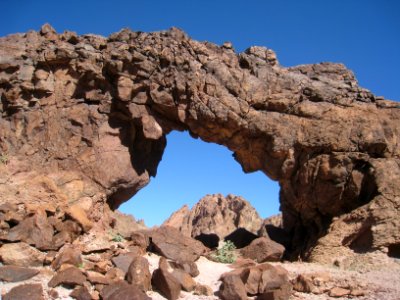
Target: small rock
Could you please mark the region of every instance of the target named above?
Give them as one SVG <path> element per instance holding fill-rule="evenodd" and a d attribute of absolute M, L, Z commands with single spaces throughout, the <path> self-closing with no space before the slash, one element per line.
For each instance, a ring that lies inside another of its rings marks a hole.
<path fill-rule="evenodd" d="M 199 284 L 197 284 L 193 292 L 194 295 L 198 295 L 211 296 L 213 295 L 213 291 L 211 287 L 207 285 Z"/>
<path fill-rule="evenodd" d="M 129 283 L 137 285 L 141 290 L 145 292 L 151 289 L 151 274 L 149 268 L 149 263 L 146 258 L 139 256 L 136 257 L 135 256 L 129 267 L 126 276 L 126 278 Z"/>
<path fill-rule="evenodd" d="M 187 262 L 179 260 L 177 261 L 171 261 L 170 264 L 174 269 L 180 269 L 186 272 L 191 276 L 193 277 L 197 277 L 199 275 L 199 271 L 197 266 L 195 262 Z"/>
<path fill-rule="evenodd" d="M 59 285 L 70 286 L 82 285 L 86 280 L 86 278 L 83 274 L 82 271 L 75 267 L 70 267 L 66 269 L 61 271 L 60 271 L 49 281 L 48 286 L 53 288 Z"/>
<path fill-rule="evenodd" d="M 110 279 L 108 278 L 104 275 L 100 273 L 92 271 L 87 271 L 86 274 L 88 281 L 92 283 L 93 284 L 103 284 L 105 285 L 110 284 Z"/>
<path fill-rule="evenodd" d="M 193 291 L 196 286 L 196 283 L 190 275 L 186 272 L 180 269 L 176 269 L 171 273 L 174 278 L 180 283 L 182 290 L 189 292 Z"/>
<path fill-rule="evenodd" d="M 136 246 L 137 246 L 145 250 L 147 249 L 150 243 L 149 239 L 150 238 L 143 233 L 138 231 L 135 231 L 134 233 L 133 231 L 130 237 L 131 240 L 133 245 Z"/>
<path fill-rule="evenodd" d="M 80 287 L 76 287 L 70 294 L 70 298 L 71 297 L 78 300 L 92 300 L 91 294 L 89 293 L 88 289 L 84 286 L 78 286 Z"/>
<path fill-rule="evenodd" d="M 45 299 L 43 295 L 43 289 L 41 284 L 23 284 L 25 285 L 20 285 L 13 288 L 6 294 L 1 298 L 4 300 L 43 300 Z"/>
<path fill-rule="evenodd" d="M 350 295 L 357 297 L 360 297 L 365 295 L 365 291 L 361 289 L 357 289 L 357 288 L 355 289 L 351 289 Z"/>
<path fill-rule="evenodd" d="M 81 253 L 77 248 L 71 247 L 66 247 L 57 255 L 55 259 L 52 263 L 51 265 L 54 270 L 58 270 L 63 264 L 69 264 L 77 267 L 83 264 Z"/>
<path fill-rule="evenodd" d="M 14 243 L 6 244 L 0 247 L 0 256 L 3 264 L 7 265 L 24 266 L 22 267 L 31 266 L 42 266 L 44 261 L 45 255 L 44 253 L 29 245 L 23 242 L 18 243 Z"/>
<path fill-rule="evenodd" d="M 1 266 L 0 269 L 0 281 L 12 282 L 16 282 L 26 280 L 30 278 L 31 278 L 39 273 L 39 270 L 22 267 L 14 266 Z"/>
<path fill-rule="evenodd" d="M 247 295 L 245 287 L 242 281 L 238 275 L 234 274 L 230 274 L 228 275 L 223 277 L 222 283 L 220 287 L 219 294 L 220 292 L 220 297 L 225 300 L 233 300 L 231 299 L 240 300 L 248 300 Z"/>
<path fill-rule="evenodd" d="M 92 221 L 89 220 L 85 211 L 79 204 L 75 204 L 68 209 L 67 214 L 73 219 L 81 225 L 83 230 L 86 232 L 88 232 L 93 226 L 93 225 Z"/>
<path fill-rule="evenodd" d="M 339 287 L 333 287 L 329 292 L 329 296 L 332 297 L 337 297 L 337 298 L 345 296 L 350 294 L 350 290 Z"/>
<path fill-rule="evenodd" d="M 124 280 L 125 276 L 125 272 L 122 270 L 118 268 L 110 268 L 105 275 L 109 280 L 114 282 L 122 280 Z"/>
<path fill-rule="evenodd" d="M 312 279 L 305 275 L 300 274 L 300 275 L 297 276 L 293 283 L 293 289 L 296 291 L 304 293 L 309 293 L 313 292 L 316 288 L 313 283 Z"/>
<path fill-rule="evenodd" d="M 128 284 L 126 281 L 119 281 L 104 287 L 100 293 L 102 300 L 152 300 L 144 292 L 140 290 L 137 286 Z"/>

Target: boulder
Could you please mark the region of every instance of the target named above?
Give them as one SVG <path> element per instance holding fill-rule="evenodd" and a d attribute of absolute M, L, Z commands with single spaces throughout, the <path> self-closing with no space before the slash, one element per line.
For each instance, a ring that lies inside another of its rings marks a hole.
<path fill-rule="evenodd" d="M 138 255 L 138 253 L 132 252 L 127 252 L 114 257 L 111 260 L 114 265 L 118 268 L 122 270 L 124 273 L 125 274 L 127 273 L 130 266 L 132 262 Z"/>
<path fill-rule="evenodd" d="M 111 225 L 113 229 L 113 231 L 120 235 L 121 236 L 126 239 L 130 239 L 132 234 L 136 231 L 146 229 L 146 226 L 141 223 L 136 221 L 134 217 L 132 215 L 124 214 L 117 210 L 115 210 L 112 217 L 113 219 Z"/>
<path fill-rule="evenodd" d="M 282 245 L 277 243 L 266 237 L 261 237 L 254 240 L 247 246 L 241 249 L 240 252 L 243 257 L 246 258 L 252 259 L 259 263 L 267 262 L 278 261 L 282 258 L 285 249 Z"/>
<path fill-rule="evenodd" d="M 178 281 L 180 285 L 182 290 L 189 292 L 191 292 L 195 289 L 196 285 L 196 283 L 190 275 L 186 272 L 180 269 L 176 269 L 171 272 L 172 276 Z"/>
<path fill-rule="evenodd" d="M 175 278 L 168 270 L 168 263 L 165 258 L 161 257 L 159 264 L 159 268 L 154 271 L 152 275 L 152 280 L 151 280 L 153 288 L 159 291 L 163 296 L 169 300 L 174 300 L 178 299 L 181 291 L 181 286 L 179 282 Z"/>
<path fill-rule="evenodd" d="M 0 247 L 0 257 L 3 264 L 8 265 L 12 265 L 24 267 L 29 266 L 35 267 L 36 266 L 42 266 L 45 258 L 45 254 L 33 247 L 25 243 L 21 242 L 19 243 L 15 243 L 5 244 Z"/>
<path fill-rule="evenodd" d="M 200 242 L 195 240 L 180 233 L 177 229 L 171 227 L 165 226 L 161 227 L 153 230 L 148 233 L 151 239 L 151 250 L 164 257 L 173 260 L 181 260 L 185 261 L 192 262 L 196 261 L 199 257 L 207 252 L 207 248 Z"/>
<path fill-rule="evenodd" d="M 6 265 L 8 266 L 0 266 L 0 281 L 11 282 L 16 282 L 26 280 L 35 276 L 39 273 L 39 269 L 34 269 L 22 267 L 14 266 Z"/>
<path fill-rule="evenodd" d="M 69 267 L 65 269 L 57 272 L 48 283 L 48 286 L 53 288 L 57 286 L 61 285 L 69 287 L 73 287 L 77 285 L 82 285 L 86 280 L 86 278 L 82 272 L 82 271 L 75 267 Z"/>
<path fill-rule="evenodd" d="M 3 296 L 2 297 L 3 300 L 28 300 L 26 299 L 33 300 L 45 300 L 45 298 L 43 294 L 43 289 L 41 284 L 23 284 L 25 285 L 21 285 L 14 287 L 7 293 Z"/>
<path fill-rule="evenodd" d="M 92 300 L 92 298 L 91 294 L 90 294 L 88 289 L 84 286 L 78 286 L 70 293 L 70 297 L 74 298 L 72 299 L 83 300 Z"/>
<path fill-rule="evenodd" d="M 179 261 L 170 261 L 170 265 L 175 269 L 179 269 L 184 271 L 190 275 L 192 277 L 196 277 L 199 275 L 199 271 L 196 263 L 195 262 L 178 260 Z"/>
<path fill-rule="evenodd" d="M 130 265 L 126 274 L 126 280 L 130 283 L 138 286 L 141 290 L 145 292 L 151 289 L 151 274 L 149 268 L 149 263 L 146 258 L 139 256 L 135 257 L 134 257 Z"/>
<path fill-rule="evenodd" d="M 82 260 L 81 252 L 77 247 L 69 246 L 61 250 L 55 258 L 51 265 L 54 270 L 58 270 L 63 264 L 69 264 L 77 267 L 81 265 L 82 265 L 83 261 Z"/>
<path fill-rule="evenodd" d="M 248 299 L 246 291 L 246 289 L 242 280 L 239 275 L 235 274 L 230 274 L 223 277 L 221 287 L 220 285 L 219 295 L 222 299 L 227 300 L 235 299 L 240 300 L 246 300 Z"/>

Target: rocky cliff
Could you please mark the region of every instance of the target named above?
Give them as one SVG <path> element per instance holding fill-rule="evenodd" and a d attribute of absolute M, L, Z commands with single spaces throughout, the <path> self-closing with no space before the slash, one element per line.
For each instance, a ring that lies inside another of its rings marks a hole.
<path fill-rule="evenodd" d="M 228 147 L 245 172 L 260 170 L 281 185 L 280 199 L 285 231 L 292 237 L 291 252 L 308 258 L 321 261 L 356 251 L 398 249 L 400 242 L 400 157 L 400 105 L 376 96 L 358 85 L 353 73 L 340 64 L 325 63 L 287 68 L 280 66 L 275 53 L 265 47 L 251 47 L 242 53 L 236 53 L 229 42 L 221 46 L 192 40 L 183 32 L 174 28 L 164 32 L 146 33 L 123 30 L 106 38 L 92 34 L 79 36 L 72 32 L 57 34 L 51 26 L 45 24 L 40 31 L 12 35 L 0 39 L 0 155 L 0 202 L 22 205 L 34 209 L 39 206 L 55 211 L 62 211 L 75 204 L 85 211 L 89 219 L 99 223 L 109 207 L 116 208 L 148 183 L 151 176 L 155 175 L 166 144 L 166 134 L 173 130 L 188 130 L 193 136 Z"/>

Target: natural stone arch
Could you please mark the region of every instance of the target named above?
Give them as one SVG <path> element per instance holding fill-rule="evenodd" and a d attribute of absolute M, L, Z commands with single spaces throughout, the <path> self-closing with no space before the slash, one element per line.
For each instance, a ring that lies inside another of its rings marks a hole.
<path fill-rule="evenodd" d="M 123 30 L 106 38 L 93 35 L 78 36 L 70 31 L 58 36 L 50 26 L 44 26 L 40 31 L 0 39 L 1 135 L 1 151 L 11 157 L 10 163 L 2 166 L 0 193 L 3 201 L 19 201 L 44 205 L 66 207 L 72 203 L 85 203 L 93 219 L 100 220 L 107 209 L 105 203 L 115 208 L 148 183 L 150 176 L 154 176 L 165 146 L 165 135 L 172 130 L 186 130 L 206 141 L 224 145 L 232 151 L 245 172 L 260 170 L 281 184 L 280 199 L 285 230 L 292 236 L 291 252 L 317 260 L 329 259 L 331 250 L 335 256 L 351 252 L 350 246 L 368 226 L 372 233 L 371 250 L 399 243 L 399 189 L 400 169 L 399 164 L 400 110 L 398 104 L 377 97 L 357 85 L 354 75 L 341 64 L 326 63 L 285 68 L 280 66 L 273 51 L 262 47 L 253 47 L 237 55 L 228 42 L 222 46 L 194 41 L 176 28 L 164 32 L 144 33 Z"/>

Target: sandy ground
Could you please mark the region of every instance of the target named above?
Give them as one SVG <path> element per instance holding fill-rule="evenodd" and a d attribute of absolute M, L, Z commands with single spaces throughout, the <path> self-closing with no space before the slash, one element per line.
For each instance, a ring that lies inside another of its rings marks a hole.
<path fill-rule="evenodd" d="M 274 263 L 274 265 L 280 265 L 289 271 L 289 275 L 291 279 L 295 278 L 298 274 L 309 274 L 322 273 L 327 274 L 330 278 L 330 285 L 343 287 L 356 285 L 365 291 L 365 296 L 349 298 L 348 297 L 336 298 L 329 297 L 326 293 L 322 294 L 310 294 L 295 292 L 290 300 L 301 300 L 338 299 L 345 300 L 349 299 L 370 300 L 400 300 L 400 259 L 396 259 L 390 258 L 383 254 L 376 254 L 361 255 L 354 259 L 339 267 L 322 265 L 310 263 L 296 262 Z M 232 270 L 229 265 L 214 262 L 202 257 L 196 262 L 200 272 L 199 276 L 195 278 L 196 282 L 210 286 L 215 292 L 218 291 L 220 283 L 218 280 L 222 273 Z M 31 279 L 22 282 L 14 283 L 0 283 L 0 293 L 3 294 L 15 286 L 26 283 L 41 283 L 46 291 L 47 289 L 47 282 L 51 279 L 52 275 L 51 269 L 43 268 L 39 274 Z M 195 300 L 218 299 L 215 295 L 210 297 L 193 295 L 182 291 L 180 299 L 191 299 Z M 149 260 L 151 271 L 158 267 L 159 256 L 152 254 L 147 254 L 145 257 Z M 58 299 L 73 299 L 68 296 L 71 291 L 61 287 L 55 289 L 59 294 Z M 147 293 L 153 300 L 161 300 L 166 299 L 153 290 Z"/>

